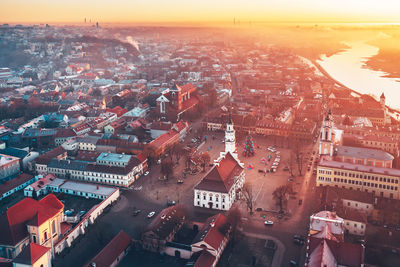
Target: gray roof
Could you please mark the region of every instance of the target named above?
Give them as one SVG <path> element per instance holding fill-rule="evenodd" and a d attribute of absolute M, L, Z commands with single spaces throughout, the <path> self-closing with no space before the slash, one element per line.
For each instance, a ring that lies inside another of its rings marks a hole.
<path fill-rule="evenodd" d="M 357 147 L 343 146 L 339 146 L 337 150 L 337 156 L 345 156 L 361 158 L 367 158 L 387 161 L 395 159 L 394 158 L 391 154 L 381 150 L 375 149 Z"/>
<path fill-rule="evenodd" d="M 52 159 L 48 165 L 49 169 L 50 168 L 67 169 L 72 170 L 84 171 L 89 163 L 88 162 L 80 161 L 75 160 L 75 161 L 66 160 L 62 160 Z"/>
<path fill-rule="evenodd" d="M 357 171 L 376 174 L 387 175 L 396 177 L 400 177 L 400 171 L 399 169 L 387 168 L 378 167 L 362 165 L 343 162 L 340 162 L 331 160 L 327 160 L 322 158 L 318 166 L 319 167 L 329 167 L 339 169 L 344 169 L 353 171 Z"/>

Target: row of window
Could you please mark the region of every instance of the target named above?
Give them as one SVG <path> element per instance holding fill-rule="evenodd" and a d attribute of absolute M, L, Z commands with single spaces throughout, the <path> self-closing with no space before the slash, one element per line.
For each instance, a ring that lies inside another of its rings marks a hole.
<path fill-rule="evenodd" d="M 378 142 L 366 141 L 362 141 L 363 143 L 369 145 L 367 144 L 372 145 L 377 145 L 382 146 L 382 145 L 386 147 L 387 146 L 391 147 L 392 145 L 394 148 L 396 144 L 392 143 L 386 143 Z"/>
<path fill-rule="evenodd" d="M 360 228 L 363 229 L 364 227 L 364 225 L 362 224 L 360 224 Z M 354 227 L 357 227 L 358 226 L 357 223 L 354 223 Z M 348 222 L 345 223 L 347 224 L 345 225 L 350 226 L 350 223 Z"/>
<path fill-rule="evenodd" d="M 368 182 L 360 182 L 362 181 L 348 179 L 338 178 L 335 177 L 333 181 L 339 183 L 345 183 L 357 185 L 363 186 L 372 187 L 383 189 L 398 191 L 398 187 L 396 186 L 391 186 L 383 184 L 372 183 Z M 321 178 L 323 178 L 322 176 Z"/>
<path fill-rule="evenodd" d="M 215 198 L 215 201 L 219 202 L 217 201 L 219 201 L 219 197 L 217 195 Z M 223 204 L 225 201 L 225 197 L 223 194 L 222 200 Z M 210 195 L 209 198 L 210 201 L 214 200 L 213 199 L 212 195 Z M 197 199 L 200 199 L 200 194 L 197 194 Z M 206 200 L 206 195 L 203 195 L 203 200 Z"/>
<path fill-rule="evenodd" d="M 200 206 L 200 201 L 197 201 L 197 206 Z M 225 209 L 225 205 L 223 203 L 222 208 L 223 209 Z M 216 208 L 219 208 L 219 204 L 216 204 Z M 205 203 L 204 205 L 203 203 L 202 207 L 206 207 Z"/>
<path fill-rule="evenodd" d="M 334 171 L 334 175 L 337 175 L 347 177 L 359 178 L 364 179 L 377 181 L 384 182 L 393 183 L 398 184 L 398 179 L 391 178 L 387 177 L 379 177 L 371 175 L 355 173 L 351 173 L 339 171 Z"/>
<path fill-rule="evenodd" d="M 86 175 L 103 178 L 120 179 L 127 179 L 125 178 L 127 177 L 118 175 L 101 173 L 93 172 L 85 173 L 81 171 L 68 170 L 64 169 L 52 168 L 50 168 L 49 167 L 48 172 L 58 174 L 58 173 L 63 174 L 67 174 L 82 175 L 80 176 Z M 133 177 L 134 175 L 134 173 L 133 173 L 135 169 L 132 169 L 134 170 L 127 175 L 128 179 Z M 37 168 L 40 170 L 43 168 L 40 166 Z"/>
<path fill-rule="evenodd" d="M 331 175 L 332 173 L 332 171 L 328 170 L 319 170 L 318 172 L 322 174 L 324 174 Z"/>
<path fill-rule="evenodd" d="M 351 206 L 351 203 L 349 202 L 347 202 L 347 206 Z M 358 203 L 354 203 L 356 208 L 357 206 L 358 208 Z M 369 205 L 366 205 L 367 210 L 369 207 Z M 362 208 L 362 207 L 361 206 L 361 208 Z M 347 225 L 348 225 L 348 224 L 347 223 Z"/>
<path fill-rule="evenodd" d="M 331 178 L 329 177 L 324 177 L 320 176 L 319 175 L 318 180 L 322 181 L 331 182 Z"/>

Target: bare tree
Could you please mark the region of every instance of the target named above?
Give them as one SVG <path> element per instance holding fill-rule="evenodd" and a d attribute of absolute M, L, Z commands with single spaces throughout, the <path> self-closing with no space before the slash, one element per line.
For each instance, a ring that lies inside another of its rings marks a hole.
<path fill-rule="evenodd" d="M 207 152 L 205 152 L 200 155 L 200 159 L 202 164 L 203 170 L 204 173 L 205 171 L 206 166 L 209 164 L 209 163 L 211 159 L 209 153 Z"/>
<path fill-rule="evenodd" d="M 185 151 L 184 145 L 180 142 L 176 144 L 174 150 L 175 150 L 175 154 L 177 163 L 179 163 L 180 158 L 184 155 Z"/>
<path fill-rule="evenodd" d="M 171 160 L 163 160 L 161 163 L 161 170 L 160 170 L 162 174 L 163 174 L 166 179 L 170 179 L 169 178 L 173 173 L 173 165 Z"/>
<path fill-rule="evenodd" d="M 232 240 L 233 239 L 234 239 L 236 235 L 237 229 L 242 218 L 242 215 L 240 209 L 236 206 L 232 206 L 226 215 L 227 219 L 225 223 L 221 225 L 219 229 L 224 235 L 230 231 L 231 231 Z"/>
<path fill-rule="evenodd" d="M 289 160 L 287 162 L 289 170 L 289 172 L 292 178 L 294 176 L 294 172 L 293 172 L 295 168 L 295 156 L 293 152 L 291 152 L 290 155 Z"/>
<path fill-rule="evenodd" d="M 242 195 L 245 201 L 247 207 L 251 215 L 253 213 L 253 209 L 255 201 L 255 197 L 253 193 L 252 187 L 247 183 L 246 182 L 243 186 L 242 191 Z"/>
<path fill-rule="evenodd" d="M 296 140 L 293 147 L 293 151 L 295 154 L 297 166 L 298 171 L 300 176 L 302 175 L 303 165 L 304 159 L 303 146 L 301 141 L 297 140 Z"/>
<path fill-rule="evenodd" d="M 288 184 L 280 186 L 274 190 L 273 194 L 273 198 L 276 202 L 276 203 L 279 207 L 279 213 L 282 213 L 283 211 L 283 205 L 284 203 L 287 199 L 288 195 L 292 192 L 292 188 L 291 185 Z"/>

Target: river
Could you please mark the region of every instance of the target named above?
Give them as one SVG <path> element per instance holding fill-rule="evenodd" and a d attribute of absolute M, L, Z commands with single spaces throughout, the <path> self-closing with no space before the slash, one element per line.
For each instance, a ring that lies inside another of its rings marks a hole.
<path fill-rule="evenodd" d="M 373 95 L 378 98 L 383 91 L 386 97 L 386 104 L 390 107 L 400 110 L 400 79 L 384 77 L 386 73 L 385 72 L 372 70 L 366 67 L 365 63 L 369 58 L 378 54 L 380 49 L 364 42 L 346 42 L 345 44 L 350 47 L 343 51 L 328 57 L 324 55 L 317 61 L 320 65 L 334 79 L 351 89 L 360 93 Z"/>

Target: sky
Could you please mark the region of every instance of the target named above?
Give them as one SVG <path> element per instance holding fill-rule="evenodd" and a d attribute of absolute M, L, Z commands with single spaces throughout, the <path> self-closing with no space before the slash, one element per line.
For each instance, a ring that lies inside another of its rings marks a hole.
<path fill-rule="evenodd" d="M 62 0 L 0 0 L 0 23 L 28 23 L 83 22 L 84 18 L 101 23 L 131 23 L 172 22 L 197 22 L 206 23 L 233 22 L 234 17 L 237 21 L 268 22 L 375 22 L 400 23 L 400 0 Z"/>

